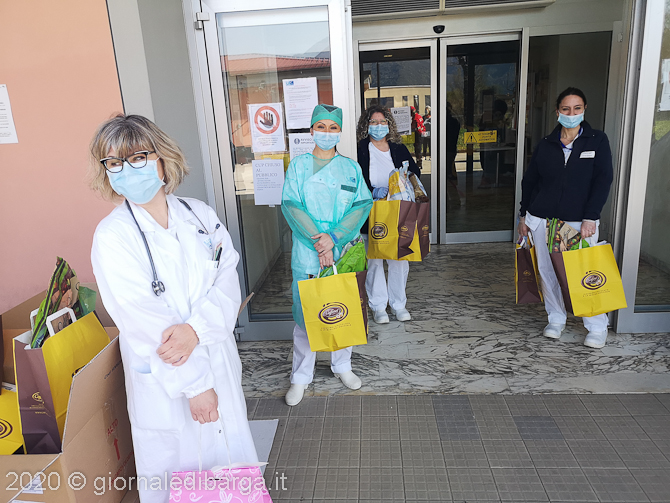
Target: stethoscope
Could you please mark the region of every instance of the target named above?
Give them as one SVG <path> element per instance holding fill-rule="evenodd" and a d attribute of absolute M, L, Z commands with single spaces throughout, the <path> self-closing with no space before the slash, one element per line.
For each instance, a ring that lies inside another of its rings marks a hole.
<path fill-rule="evenodd" d="M 125 203 L 142 237 L 150 262 L 153 274 L 152 289 L 156 296 L 160 296 L 165 291 L 165 287 L 162 281 L 159 280 L 157 274 L 151 252 L 144 233 L 138 223 L 130 205 L 127 199 L 126 199 Z M 192 209 L 189 204 L 180 198 L 176 198 L 193 214 L 200 224 L 201 228 L 198 229 L 198 233 L 205 235 L 210 235 L 210 233 L 197 215 Z M 217 223 L 215 230 L 218 230 L 221 224 Z"/>

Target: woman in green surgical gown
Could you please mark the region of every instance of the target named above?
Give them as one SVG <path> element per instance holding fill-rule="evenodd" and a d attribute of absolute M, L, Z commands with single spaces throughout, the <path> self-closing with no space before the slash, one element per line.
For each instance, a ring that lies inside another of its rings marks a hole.
<path fill-rule="evenodd" d="M 293 316 L 296 323 L 293 334 L 294 347 L 291 386 L 286 396 L 286 403 L 292 406 L 300 403 L 306 387 L 312 382 L 316 356 L 310 348 L 304 322 L 297 282 L 319 273 L 320 269 L 331 265 L 338 260 L 345 245 L 360 236 L 359 230 L 366 219 L 372 206 L 372 196 L 363 178 L 358 163 L 337 153 L 335 147 L 339 141 L 342 127 L 342 109 L 329 105 L 319 105 L 312 111 L 311 130 L 315 144 L 314 152 L 294 157 L 288 168 L 283 188 L 282 211 L 293 233 L 292 261 L 292 272 Z M 352 347 L 331 352 L 331 371 L 350 389 L 360 389 L 361 381 L 351 370 Z"/>

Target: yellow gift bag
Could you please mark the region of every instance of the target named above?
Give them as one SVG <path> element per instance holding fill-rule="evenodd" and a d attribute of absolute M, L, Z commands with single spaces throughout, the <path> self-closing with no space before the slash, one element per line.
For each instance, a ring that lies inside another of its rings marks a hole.
<path fill-rule="evenodd" d="M 397 260 L 412 253 L 410 246 L 414 239 L 416 228 L 416 211 L 412 202 L 397 200 L 392 201 L 381 200 L 374 201 L 369 218 L 369 237 L 367 259 L 378 259 Z"/>
<path fill-rule="evenodd" d="M 589 317 L 628 307 L 626 301 L 621 278 L 610 243 L 596 246 L 569 251 L 561 253 L 565 268 L 568 289 L 574 316 Z"/>
<path fill-rule="evenodd" d="M 20 450 L 23 445 L 23 438 L 21 432 L 19 409 L 17 394 L 13 385 L 6 383 L 2 383 L 2 390 L 0 394 L 0 455 L 10 455 Z"/>
<path fill-rule="evenodd" d="M 42 347 L 31 349 L 32 331 L 14 338 L 15 377 L 17 386 L 22 428 L 28 454 L 54 453 L 60 451 L 68 405 L 71 384 L 75 374 L 95 357 L 109 342 L 109 337 L 99 321 L 95 313 L 90 313 L 56 333 L 50 328 L 51 337 L 47 338 Z M 49 325 L 50 320 L 63 314 L 60 310 L 46 319 Z M 68 307 L 67 311 L 74 320 L 74 313 Z"/>
<path fill-rule="evenodd" d="M 356 272 L 338 274 L 335 268 L 334 275 L 330 276 L 299 281 L 298 285 L 307 334 L 312 351 L 334 351 L 356 345 L 367 344 L 367 332 L 362 307 L 367 310 L 367 306 L 361 304 L 362 298 L 359 288 Z"/>
<path fill-rule="evenodd" d="M 420 261 L 429 253 L 429 203 L 417 203 L 409 201 L 393 200 L 394 201 L 380 200 L 374 202 L 369 218 L 369 235 L 367 259 L 376 259 Z"/>

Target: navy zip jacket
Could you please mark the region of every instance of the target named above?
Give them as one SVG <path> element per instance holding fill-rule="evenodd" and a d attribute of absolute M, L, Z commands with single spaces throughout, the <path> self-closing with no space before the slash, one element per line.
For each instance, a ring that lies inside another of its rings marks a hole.
<path fill-rule="evenodd" d="M 409 151 L 405 145 L 388 141 L 391 157 L 396 170 L 401 167 L 403 161 L 409 161 L 409 171 L 414 172 L 419 178 L 421 173 L 420 169 L 412 157 Z M 374 191 L 370 181 L 370 155 L 369 150 L 370 138 L 366 137 L 359 141 L 357 151 L 358 162 L 361 167 L 363 177 L 370 191 Z M 368 223 L 367 219 L 361 229 L 361 233 L 368 234 Z"/>
<path fill-rule="evenodd" d="M 526 211 L 539 218 L 558 218 L 565 221 L 598 220 L 602 209 L 607 199 L 613 178 L 612 157 L 608 139 L 605 133 L 594 129 L 585 121 L 581 123 L 582 133 L 573 143 L 573 149 L 566 164 L 560 137 L 562 126 L 558 125 L 550 134 L 540 141 L 534 152 L 529 166 L 523 178 L 520 214 L 525 217 Z"/>

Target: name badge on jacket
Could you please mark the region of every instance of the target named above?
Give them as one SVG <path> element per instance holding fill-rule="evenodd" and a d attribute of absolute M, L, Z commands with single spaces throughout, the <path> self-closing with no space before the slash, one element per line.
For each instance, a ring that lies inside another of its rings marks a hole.
<path fill-rule="evenodd" d="M 580 158 L 595 158 L 596 154 L 596 152 L 594 151 L 584 151 L 580 154 Z"/>

